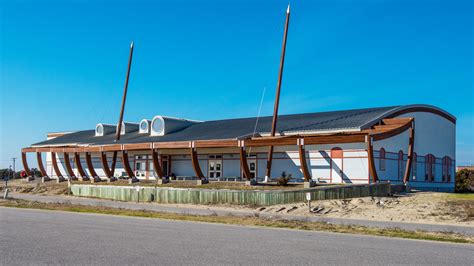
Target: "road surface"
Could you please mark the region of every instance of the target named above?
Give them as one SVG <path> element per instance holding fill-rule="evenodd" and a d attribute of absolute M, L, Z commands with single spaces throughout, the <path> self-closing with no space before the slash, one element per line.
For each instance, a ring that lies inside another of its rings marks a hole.
<path fill-rule="evenodd" d="M 115 208 L 121 208 L 135 210 L 148 210 L 158 212 L 162 212 L 182 214 L 228 216 L 228 215 L 239 216 L 251 216 L 258 215 L 264 218 L 275 218 L 291 220 L 298 220 L 316 222 L 324 222 L 336 224 L 351 225 L 357 225 L 369 227 L 388 228 L 398 228 L 412 231 L 417 230 L 421 230 L 433 232 L 453 232 L 467 235 L 474 236 L 474 226 L 469 226 L 438 224 L 432 224 L 414 223 L 385 221 L 367 220 L 343 218 L 334 218 L 313 216 L 304 216 L 283 214 L 281 215 L 270 213 L 261 213 L 254 211 L 249 211 L 236 209 L 232 210 L 224 210 L 208 205 L 205 209 L 201 208 L 196 208 L 191 205 L 186 205 L 147 203 L 124 202 L 102 199 L 98 199 L 82 197 L 78 197 L 59 195 L 42 195 L 15 193 L 10 196 L 13 198 L 50 203 L 66 203 L 93 206 L 99 206 Z"/>
<path fill-rule="evenodd" d="M 409 264 L 472 265 L 474 261 L 474 245 L 422 241 L 343 234 L 212 224 L 206 223 L 184 222 L 155 219 L 23 209 L 7 208 L 0 207 L 0 265 L 53 264 L 90 264 L 113 265 L 138 264 L 171 264 L 175 265 L 192 264 L 327 264 L 352 265 L 379 264 Z"/>

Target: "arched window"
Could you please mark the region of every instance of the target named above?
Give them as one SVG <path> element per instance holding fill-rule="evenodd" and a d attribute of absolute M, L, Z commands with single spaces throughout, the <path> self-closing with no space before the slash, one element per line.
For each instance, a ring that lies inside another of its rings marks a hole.
<path fill-rule="evenodd" d="M 385 164 L 386 159 L 385 150 L 384 148 L 381 148 L 379 152 L 379 170 L 381 171 L 385 171 L 385 166 L 386 162 Z"/>
<path fill-rule="evenodd" d="M 431 154 L 427 154 L 425 158 L 425 180 L 429 182 L 430 182 L 434 181 L 435 173 L 435 157 Z"/>
<path fill-rule="evenodd" d="M 403 152 L 401 149 L 398 153 L 398 179 L 400 180 L 402 179 L 404 175 L 403 162 Z"/>
<path fill-rule="evenodd" d="M 331 150 L 331 158 L 343 158 L 343 150 L 341 148 L 337 147 L 336 147 L 332 149 Z"/>
<path fill-rule="evenodd" d="M 450 158 L 451 157 L 446 156 L 443 158 L 442 173 L 442 181 L 445 182 L 450 182 L 451 178 L 451 166 L 452 162 Z"/>
<path fill-rule="evenodd" d="M 417 154 L 415 153 L 413 153 L 412 164 L 412 179 L 415 180 L 416 180 L 417 172 Z"/>

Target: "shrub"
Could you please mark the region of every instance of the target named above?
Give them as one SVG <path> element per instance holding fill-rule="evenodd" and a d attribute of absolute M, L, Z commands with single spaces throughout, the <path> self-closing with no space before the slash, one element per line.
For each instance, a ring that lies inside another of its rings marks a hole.
<path fill-rule="evenodd" d="M 456 173 L 455 190 L 455 192 L 462 193 L 474 192 L 474 171 L 466 169 L 462 169 Z"/>
<path fill-rule="evenodd" d="M 284 170 L 281 175 L 277 180 L 277 184 L 280 186 L 286 186 L 292 177 L 291 173 L 290 175 L 289 173 L 288 176 Z"/>

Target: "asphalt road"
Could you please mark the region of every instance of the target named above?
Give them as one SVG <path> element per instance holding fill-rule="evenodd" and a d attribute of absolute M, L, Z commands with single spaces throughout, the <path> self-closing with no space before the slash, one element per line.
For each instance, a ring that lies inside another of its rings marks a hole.
<path fill-rule="evenodd" d="M 342 234 L 237 226 L 127 217 L 8 208 L 0 208 L 0 265 L 53 264 L 90 264 L 113 265 L 138 264 L 187 264 L 336 264 L 341 265 L 354 264 L 358 265 L 375 264 L 407 264 L 472 265 L 474 261 L 474 245 L 422 241 Z"/>
<path fill-rule="evenodd" d="M 411 231 L 417 230 L 421 230 L 433 232 L 453 232 L 467 235 L 474 236 L 474 226 L 469 226 L 438 224 L 432 224 L 414 223 L 385 221 L 367 220 L 343 218 L 335 218 L 312 216 L 307 216 L 267 213 L 260 213 L 256 211 L 249 211 L 236 209 L 230 210 L 223 210 L 209 205 L 205 208 L 196 208 L 191 205 L 160 204 L 156 203 L 148 203 L 124 202 L 100 199 L 59 195 L 43 195 L 16 193 L 10 195 L 13 198 L 50 203 L 66 203 L 93 206 L 99 206 L 115 208 L 121 208 L 135 210 L 148 210 L 158 212 L 162 212 L 184 214 L 203 215 L 234 216 L 253 216 L 256 214 L 261 217 L 270 218 L 275 218 L 291 220 L 298 220 L 316 222 L 323 222 L 336 224 L 353 225 L 358 225 L 370 227 L 387 228 L 398 228 Z"/>

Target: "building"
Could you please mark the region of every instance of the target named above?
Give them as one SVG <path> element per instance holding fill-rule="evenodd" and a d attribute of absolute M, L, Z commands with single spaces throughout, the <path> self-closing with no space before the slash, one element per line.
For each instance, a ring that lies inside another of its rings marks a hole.
<path fill-rule="evenodd" d="M 456 117 L 439 108 L 426 105 L 409 105 L 278 116 L 277 134 L 272 137 L 269 132 L 273 117 L 248 118 L 208 121 L 198 121 L 161 116 L 143 120 L 138 123 L 122 123 L 120 141 L 115 141 L 116 125 L 97 124 L 94 130 L 48 134 L 48 139 L 22 149 L 22 160 L 29 175 L 26 153 L 32 152 L 37 154 L 38 164 L 42 175 L 55 179 L 78 178 L 95 180 L 126 176 L 139 180 L 161 178 L 173 175 L 179 178 L 238 179 L 264 178 L 269 167 L 271 178 L 279 177 L 284 172 L 291 174 L 295 181 L 312 180 L 329 183 L 368 183 L 380 181 L 389 181 L 395 183 L 409 183 L 412 188 L 424 190 L 453 191 L 455 178 L 455 135 Z M 274 147 L 273 158 L 268 165 L 268 151 L 270 146 Z M 47 153 L 45 166 L 42 161 L 41 153 Z"/>

